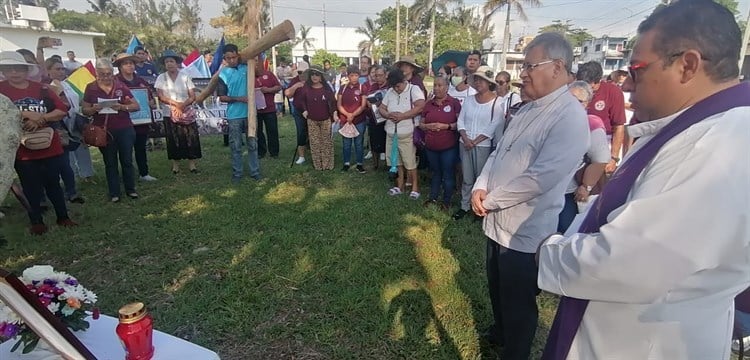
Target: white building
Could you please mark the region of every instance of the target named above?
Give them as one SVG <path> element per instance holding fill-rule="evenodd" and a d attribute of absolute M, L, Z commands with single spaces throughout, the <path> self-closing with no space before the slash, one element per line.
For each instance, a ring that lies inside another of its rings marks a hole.
<path fill-rule="evenodd" d="M 360 53 L 358 46 L 363 40 L 368 40 L 366 36 L 356 32 L 356 27 L 311 26 L 308 35 L 312 46 L 308 47 L 307 55 L 312 57 L 316 50 L 322 49 L 335 54 L 345 59 L 348 64 L 358 64 Z M 302 61 L 302 55 L 305 55 L 302 44 L 296 44 L 292 50 L 292 57 L 294 62 Z M 334 67 L 339 64 L 333 64 Z M 297 36 L 300 36 L 298 31 Z"/>
<path fill-rule="evenodd" d="M 69 50 L 74 51 L 79 62 L 84 63 L 90 60 L 95 60 L 96 56 L 93 40 L 96 37 L 104 37 L 104 33 L 78 31 L 59 29 L 53 29 L 48 16 L 46 8 L 29 6 L 19 5 L 12 19 L 0 19 L 0 51 L 13 51 L 24 48 L 36 53 L 36 46 L 39 38 L 44 36 L 61 40 L 62 46 L 44 49 L 44 56 L 60 55 L 63 59 L 67 59 L 66 54 Z"/>
<path fill-rule="evenodd" d="M 621 67 L 627 65 L 629 52 L 626 48 L 628 38 L 624 37 L 611 37 L 606 36 L 586 41 L 583 44 L 580 56 L 580 62 L 583 63 L 591 61 L 599 62 L 602 65 L 604 77 L 608 75 L 613 71 L 617 70 Z"/>

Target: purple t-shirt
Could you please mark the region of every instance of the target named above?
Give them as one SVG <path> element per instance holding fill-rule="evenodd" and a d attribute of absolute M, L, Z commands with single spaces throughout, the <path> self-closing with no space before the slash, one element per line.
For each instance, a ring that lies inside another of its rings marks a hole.
<path fill-rule="evenodd" d="M 101 89 L 96 81 L 89 83 L 85 88 L 83 101 L 92 104 L 98 103 L 98 98 L 107 99 L 117 99 L 120 104 L 129 103 L 129 99 L 133 99 L 133 95 L 127 86 L 118 80 L 114 80 L 112 90 L 108 93 Z M 129 111 L 121 110 L 116 114 L 101 114 L 97 113 L 93 117 L 95 125 L 103 125 L 107 118 L 107 130 L 114 130 L 122 129 L 134 126 L 131 121 Z"/>

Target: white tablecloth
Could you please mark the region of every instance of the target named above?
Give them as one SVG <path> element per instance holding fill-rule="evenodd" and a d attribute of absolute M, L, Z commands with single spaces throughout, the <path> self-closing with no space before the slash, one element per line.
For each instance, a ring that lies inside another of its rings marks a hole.
<path fill-rule="evenodd" d="M 117 319 L 106 315 L 102 315 L 98 320 L 87 319 L 91 327 L 85 332 L 73 332 L 89 350 L 100 360 L 125 360 L 125 352 L 115 331 L 118 321 Z M 212 351 L 171 335 L 155 330 L 153 334 L 153 343 L 155 350 L 153 360 L 220 360 L 218 354 Z M 16 343 L 15 339 L 0 344 L 0 360 L 25 360 L 30 357 L 22 355 L 20 349 L 10 354 L 10 348 Z"/>

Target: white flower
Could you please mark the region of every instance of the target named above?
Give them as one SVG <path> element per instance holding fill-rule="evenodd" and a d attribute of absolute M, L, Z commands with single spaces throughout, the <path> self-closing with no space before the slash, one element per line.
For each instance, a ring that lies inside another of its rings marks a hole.
<path fill-rule="evenodd" d="M 51 302 L 47 307 L 47 308 L 50 312 L 54 314 L 59 310 L 60 306 L 60 304 L 56 302 Z"/>
<path fill-rule="evenodd" d="M 13 323 L 18 324 L 22 323 L 22 320 L 11 308 L 0 302 L 0 323 Z"/>
<path fill-rule="evenodd" d="M 35 265 L 23 271 L 22 276 L 25 283 L 30 284 L 34 281 L 42 281 L 51 277 L 55 275 L 53 267 L 48 265 Z"/>
<path fill-rule="evenodd" d="M 75 286 L 63 283 L 57 285 L 64 290 L 64 293 L 58 296 L 62 300 L 66 300 L 69 298 L 73 298 L 77 299 L 83 303 L 87 303 L 92 304 L 96 302 L 97 298 L 95 294 L 87 289 L 80 285 L 75 285 Z"/>

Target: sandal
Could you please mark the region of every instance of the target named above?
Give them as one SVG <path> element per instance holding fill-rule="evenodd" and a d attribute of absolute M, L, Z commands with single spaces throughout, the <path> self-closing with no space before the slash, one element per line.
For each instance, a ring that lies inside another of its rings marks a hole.
<path fill-rule="evenodd" d="M 388 190 L 388 195 L 393 196 L 399 195 L 403 193 L 399 187 L 394 187 Z"/>
<path fill-rule="evenodd" d="M 409 195 L 410 198 L 414 200 L 418 200 L 421 194 L 420 193 L 415 191 L 411 191 Z"/>

